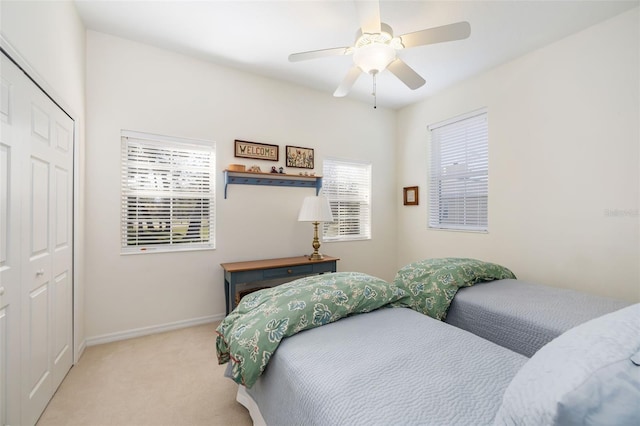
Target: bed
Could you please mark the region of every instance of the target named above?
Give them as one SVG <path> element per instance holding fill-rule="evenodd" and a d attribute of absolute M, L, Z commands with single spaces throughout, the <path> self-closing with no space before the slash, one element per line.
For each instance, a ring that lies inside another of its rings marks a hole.
<path fill-rule="evenodd" d="M 569 329 L 589 320 L 620 309 L 629 305 L 627 302 L 588 294 L 572 290 L 552 287 L 514 279 L 507 279 L 478 283 L 473 286 L 460 288 L 450 305 L 445 322 L 463 329 L 528 357 L 532 356 L 543 346 Z"/>
<path fill-rule="evenodd" d="M 567 347 L 580 347 L 577 353 L 614 351 L 593 364 L 601 370 L 603 360 L 610 366 L 612 358 L 622 363 L 623 374 L 617 376 L 629 378 L 631 401 L 640 402 L 640 368 L 628 368 L 634 355 L 640 364 L 640 304 L 615 311 L 618 305 L 609 305 L 614 312 L 574 328 L 537 351 L 530 360 L 522 354 L 463 329 L 425 315 L 441 316 L 440 302 L 452 299 L 458 310 L 464 310 L 466 301 L 477 297 L 466 296 L 458 300 L 452 286 L 449 273 L 437 275 L 445 285 L 434 290 L 423 272 L 434 271 L 430 262 L 409 265 L 401 270 L 393 283 L 385 283 L 374 277 L 352 273 L 349 280 L 364 281 L 372 293 L 384 293 L 377 306 L 368 301 L 365 309 L 345 312 L 318 326 L 299 330 L 288 337 L 279 332 L 277 349 L 262 350 L 253 338 L 239 339 L 250 351 L 236 357 L 226 372 L 239 383 L 238 400 L 249 409 L 255 424 L 283 425 L 424 424 L 436 425 L 531 424 L 551 424 L 561 416 L 575 418 L 576 404 L 563 402 L 568 409 L 561 412 L 559 401 L 574 391 L 575 384 L 589 382 L 581 376 L 592 369 L 591 363 L 587 367 L 578 365 L 591 356 L 582 356 L 578 362 L 563 355 Z M 515 286 L 520 284 L 508 280 L 502 269 L 480 274 L 473 269 L 464 273 L 477 285 L 461 290 L 458 295 L 469 294 L 475 288 L 489 288 L 494 284 Z M 620 425 L 640 419 L 639 405 L 621 404 L 615 395 L 606 406 Z M 335 294 L 334 283 L 339 274 L 306 279 L 304 285 L 313 284 L 316 302 L 321 295 Z M 252 356 L 265 367 L 253 378 L 238 370 L 241 361 Z M 499 312 L 477 317 L 485 326 L 480 328 L 490 330 L 500 325 Z M 282 289 L 252 296 L 258 298 L 278 292 L 289 293 L 298 289 L 297 282 L 291 282 Z M 455 313 L 446 320 L 476 325 L 472 317 Z M 531 376 L 541 383 L 541 395 L 529 395 Z M 558 331 L 556 326 L 553 332 L 535 330 L 533 335 L 542 334 L 536 345 Z M 270 314 L 286 308 L 267 304 L 265 308 Z M 272 321 L 259 327 L 272 333 L 275 328 Z M 234 333 L 223 328 L 217 342 Z M 558 383 L 557 378 L 572 371 L 576 374 Z M 532 364 L 544 367 L 542 373 L 527 367 Z M 260 315 L 250 310 L 251 321 L 255 323 Z M 518 338 L 515 345 L 521 353 L 523 339 Z M 435 292 L 441 293 L 437 300 L 428 299 Z M 598 400 L 588 408 L 593 413 L 593 405 L 602 406 Z M 522 333 L 527 333 L 533 328 L 524 326 Z M 565 327 L 581 320 L 574 318 Z M 355 292 L 362 300 L 364 292 Z M 584 398 L 577 398 L 579 408 Z M 300 317 L 291 320 L 298 325 Z M 538 405 L 531 402 L 542 398 Z M 606 324 L 597 323 L 602 317 Z M 258 353 L 268 354 L 260 359 Z"/>
<path fill-rule="evenodd" d="M 267 370 L 251 388 L 245 389 L 251 400 L 243 400 L 249 406 L 253 401 L 268 425 L 397 425 L 400 418 L 404 424 L 424 424 L 428 418 L 430 424 L 448 425 L 461 424 L 489 424 L 500 406 L 503 393 L 514 375 L 526 362 L 526 357 L 407 308 L 389 308 L 346 318 L 328 325 L 299 333 L 284 340 L 269 363 Z"/>

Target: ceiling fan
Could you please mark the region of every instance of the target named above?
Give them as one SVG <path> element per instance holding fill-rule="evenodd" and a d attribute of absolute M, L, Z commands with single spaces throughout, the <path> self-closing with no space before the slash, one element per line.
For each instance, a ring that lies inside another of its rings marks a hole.
<path fill-rule="evenodd" d="M 356 40 L 353 46 L 332 48 L 296 53 L 289 55 L 289 61 L 294 62 L 336 55 L 353 55 L 354 64 L 333 94 L 336 98 L 346 96 L 360 75 L 364 72 L 373 76 L 373 96 L 376 97 L 376 75 L 387 69 L 404 83 L 410 89 L 414 90 L 424 85 L 425 81 L 422 77 L 401 59 L 397 55 L 397 51 L 402 49 L 468 38 L 470 34 L 470 24 L 465 21 L 422 30 L 405 34 L 394 38 L 392 28 L 380 20 L 379 0 L 374 1 L 355 1 L 357 12 L 360 23 L 360 28 L 356 33 Z"/>

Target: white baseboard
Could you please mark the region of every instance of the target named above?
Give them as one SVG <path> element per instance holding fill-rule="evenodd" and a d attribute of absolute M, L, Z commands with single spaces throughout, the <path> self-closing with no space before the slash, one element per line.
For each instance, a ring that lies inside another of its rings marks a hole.
<path fill-rule="evenodd" d="M 87 341 L 86 339 L 82 341 L 78 347 L 75 354 L 74 355 L 74 364 L 76 364 L 79 360 L 83 354 L 87 346 Z"/>
<path fill-rule="evenodd" d="M 209 323 L 222 320 L 226 315 L 223 314 L 209 316 L 180 321 L 172 323 L 146 327 L 129 330 L 101 335 L 87 338 L 85 342 L 87 347 L 107 343 L 155 334 L 178 329 Z"/>

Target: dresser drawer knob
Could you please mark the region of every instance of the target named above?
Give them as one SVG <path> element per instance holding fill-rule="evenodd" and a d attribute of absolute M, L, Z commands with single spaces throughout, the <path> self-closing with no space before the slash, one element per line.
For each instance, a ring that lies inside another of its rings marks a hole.
<path fill-rule="evenodd" d="M 291 268 L 290 270 L 289 268 L 287 271 L 288 274 L 291 274 L 292 272 Z"/>

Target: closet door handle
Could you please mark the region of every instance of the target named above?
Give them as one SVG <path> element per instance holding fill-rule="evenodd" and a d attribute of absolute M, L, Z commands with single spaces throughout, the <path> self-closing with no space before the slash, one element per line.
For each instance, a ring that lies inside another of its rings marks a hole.
<path fill-rule="evenodd" d="M 36 276 L 43 276 L 45 272 L 44 269 L 41 269 L 36 271 Z"/>

